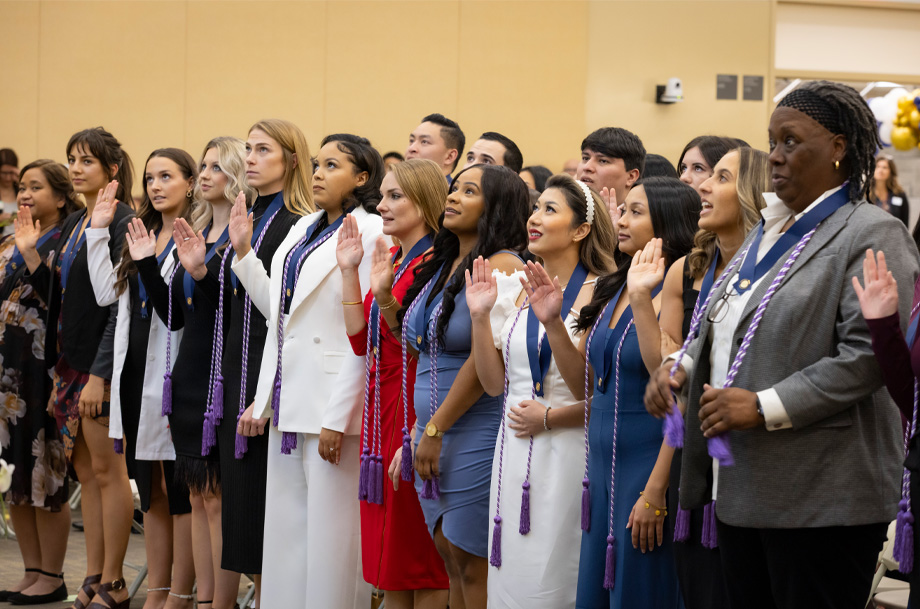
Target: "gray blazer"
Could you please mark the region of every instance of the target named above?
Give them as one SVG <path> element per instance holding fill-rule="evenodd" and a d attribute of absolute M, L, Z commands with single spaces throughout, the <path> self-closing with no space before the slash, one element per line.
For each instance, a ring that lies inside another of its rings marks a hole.
<path fill-rule="evenodd" d="M 898 285 L 901 324 L 906 327 L 919 266 L 917 248 L 901 222 L 873 205 L 849 202 L 821 224 L 771 300 L 733 386 L 757 392 L 773 387 L 778 393 L 793 425 L 789 430 L 768 431 L 762 426 L 749 430 L 728 432 L 735 465 L 719 469 L 717 511 L 719 519 L 730 525 L 757 528 L 804 528 L 888 522 L 894 518 L 899 498 L 901 463 L 904 459 L 899 411 L 885 388 L 851 278 L 861 276 L 866 249 L 883 250 Z M 679 496 L 684 507 L 698 507 L 709 501 L 706 478 L 711 466 L 698 416 L 700 395 L 710 378 L 711 325 L 704 314 L 699 336 L 687 352 L 694 360 L 694 368 L 685 388 L 686 428 Z M 732 360 L 756 308 L 784 262 L 782 257 L 755 288 L 735 331 Z M 725 284 L 713 295 L 712 304 L 725 292 Z M 741 250 L 753 239 L 753 230 Z"/>

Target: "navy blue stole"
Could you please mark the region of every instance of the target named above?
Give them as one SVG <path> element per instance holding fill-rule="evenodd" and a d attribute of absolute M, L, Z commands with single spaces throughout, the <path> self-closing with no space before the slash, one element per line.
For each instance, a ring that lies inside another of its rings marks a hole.
<path fill-rule="evenodd" d="M 415 310 L 415 315 L 414 319 L 410 320 L 412 334 L 415 335 L 416 348 L 420 351 L 427 347 L 428 337 L 427 325 L 434 310 L 443 298 L 443 288 L 424 308 L 418 307 Z M 417 299 L 423 299 L 418 302 L 424 303 L 427 298 L 430 291 L 434 289 L 434 285 L 438 281 L 433 281 L 430 288 L 418 294 Z M 439 277 L 447 267 L 447 262 L 436 272 L 435 277 Z"/>
<path fill-rule="evenodd" d="M 62 295 L 66 290 L 67 283 L 72 265 L 78 253 L 85 243 L 86 240 L 85 229 L 81 231 L 83 219 L 82 217 L 76 224 L 67 242 L 64 250 L 61 255 L 61 277 Z M 86 229 L 91 228 L 91 221 L 87 223 Z M 85 218 L 85 209 L 83 214 Z"/>
<path fill-rule="evenodd" d="M 147 298 L 147 294 L 145 285 L 139 273 L 137 277 L 141 317 L 145 319 L 148 317 Z M 162 253 L 156 256 L 157 266 L 159 270 L 162 266 L 163 262 L 171 251 L 174 242 L 171 236 Z"/>
<path fill-rule="evenodd" d="M 311 226 L 309 236 L 306 240 L 302 240 L 288 255 L 293 263 L 288 265 L 288 272 L 283 278 L 284 284 L 282 288 L 285 294 L 284 309 L 285 313 L 289 312 L 291 302 L 298 277 L 300 273 L 300 269 L 306 260 L 316 247 L 310 247 L 313 243 L 319 241 L 340 227 L 346 215 L 352 211 L 350 209 L 343 212 L 336 221 L 320 230 L 320 224 L 328 217 L 325 213 Z"/>
<path fill-rule="evenodd" d="M 420 256 L 431 247 L 432 241 L 432 235 L 427 234 L 417 242 L 403 258 L 399 266 L 396 270 L 393 285 L 395 285 L 406 271 L 413 260 Z M 380 312 L 378 304 L 374 298 L 371 304 L 368 327 L 371 337 L 372 347 L 376 348 L 379 333 L 371 331 L 374 328 L 378 328 Z M 401 250 L 401 247 L 393 256 L 391 262 L 395 264 Z"/>
<path fill-rule="evenodd" d="M 24 264 L 24 259 L 18 248 L 14 244 L 13 252 L 10 260 L 7 264 L 5 270 L 5 277 L 9 277 Z M 59 229 L 52 229 L 39 239 L 36 245 L 36 252 L 40 252 L 45 244 L 52 238 L 60 234 Z"/>

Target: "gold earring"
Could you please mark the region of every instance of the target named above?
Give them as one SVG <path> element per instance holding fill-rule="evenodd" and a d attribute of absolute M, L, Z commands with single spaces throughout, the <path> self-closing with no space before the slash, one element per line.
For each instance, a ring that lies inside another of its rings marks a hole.
<path fill-rule="evenodd" d="M 835 170 L 839 170 L 839 166 L 840 166 L 839 160 L 837 161 L 835 161 Z"/>
<path fill-rule="evenodd" d="M 193 190 L 189 189 L 186 194 L 186 197 L 190 199 L 192 196 L 192 191 Z"/>

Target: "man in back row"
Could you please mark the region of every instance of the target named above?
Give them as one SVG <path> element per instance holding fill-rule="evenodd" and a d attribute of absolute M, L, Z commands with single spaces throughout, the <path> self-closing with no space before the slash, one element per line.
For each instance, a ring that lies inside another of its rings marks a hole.
<path fill-rule="evenodd" d="M 418 127 L 410 134 L 408 147 L 405 155 L 406 159 L 422 158 L 431 160 L 438 164 L 449 183 L 450 175 L 456 167 L 465 146 L 465 136 L 457 123 L 441 114 L 434 113 L 424 117 Z"/>
<path fill-rule="evenodd" d="M 519 174 L 523 166 L 523 158 L 519 148 L 511 139 L 497 132 L 485 132 L 480 137 L 471 147 L 467 153 L 464 168 L 476 164 L 487 164 L 505 166 Z"/>

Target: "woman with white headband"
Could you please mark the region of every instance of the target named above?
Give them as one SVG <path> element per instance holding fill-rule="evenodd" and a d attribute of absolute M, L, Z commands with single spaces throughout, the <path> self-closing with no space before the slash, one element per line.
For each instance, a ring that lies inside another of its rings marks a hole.
<path fill-rule="evenodd" d="M 488 584 L 489 606 L 558 609 L 574 606 L 580 541 L 580 481 L 583 468 L 583 401 L 565 384 L 548 337 L 568 342 L 573 350 L 578 341 L 573 327 L 581 308 L 591 300 L 597 278 L 612 271 L 615 242 L 612 222 L 601 199 L 582 183 L 562 173 L 549 179 L 528 221 L 529 249 L 556 284 L 529 294 L 522 290 L 517 300 L 518 310 L 505 321 L 500 333 L 501 345 L 494 344 L 489 318 L 498 293 L 487 261 L 478 260 L 468 281 L 466 295 L 473 323 L 473 349 L 478 377 L 488 394 L 505 394 L 502 427 L 499 432 L 493 457 L 490 508 L 496 524 L 492 530 Z M 582 373 L 584 363 L 576 358 L 567 361 L 576 377 Z M 530 262 L 531 271 L 539 266 Z"/>

